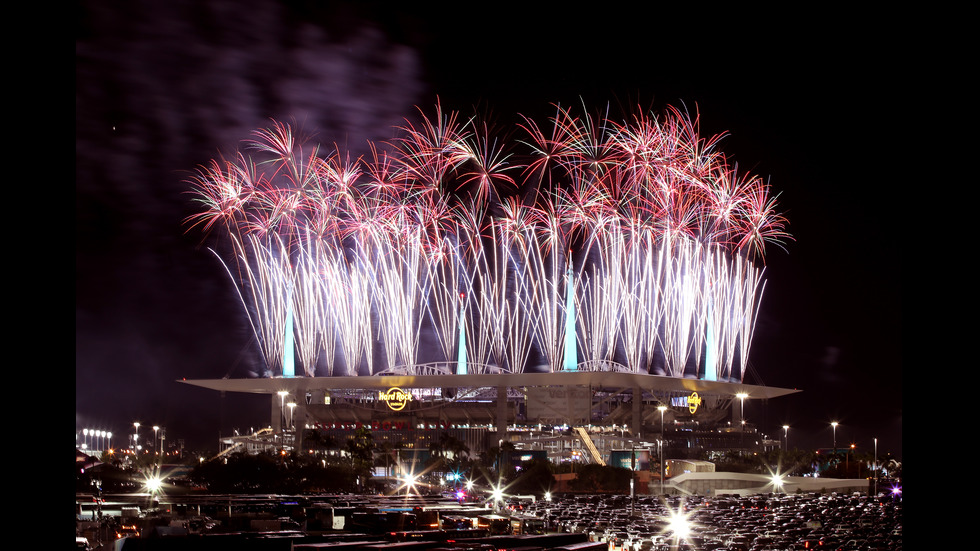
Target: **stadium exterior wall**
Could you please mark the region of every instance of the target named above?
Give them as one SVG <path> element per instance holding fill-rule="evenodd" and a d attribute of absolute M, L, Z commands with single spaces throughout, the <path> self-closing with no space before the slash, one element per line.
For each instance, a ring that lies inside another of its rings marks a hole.
<path fill-rule="evenodd" d="M 782 477 L 783 482 L 780 487 L 774 486 L 772 476 L 744 473 L 718 472 L 692 472 L 678 475 L 667 480 L 667 489 L 669 493 L 692 495 L 707 495 L 711 496 L 725 494 L 750 495 L 774 492 L 792 494 L 800 492 L 831 492 L 846 493 L 859 492 L 868 493 L 870 481 L 866 479 L 845 479 L 810 477 Z"/>

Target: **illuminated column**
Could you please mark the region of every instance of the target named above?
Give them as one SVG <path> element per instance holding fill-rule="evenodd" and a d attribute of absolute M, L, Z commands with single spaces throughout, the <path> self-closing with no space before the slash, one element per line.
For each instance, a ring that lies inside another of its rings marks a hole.
<path fill-rule="evenodd" d="M 466 342 L 465 337 L 465 312 L 461 305 L 460 309 L 459 322 L 459 341 L 458 345 L 457 374 L 467 374 L 467 368 Z"/>
<path fill-rule="evenodd" d="M 565 336 L 563 370 L 569 372 L 577 371 L 577 346 L 575 324 L 574 283 L 572 271 L 570 265 L 566 272 L 566 284 L 567 288 L 566 299 Z"/>
<path fill-rule="evenodd" d="M 287 294 L 287 301 L 286 324 L 284 338 L 284 349 L 282 361 L 282 377 L 295 377 L 294 352 L 293 317 L 292 298 L 292 286 L 290 285 Z"/>
<path fill-rule="evenodd" d="M 717 336 L 714 327 L 713 301 L 709 294 L 706 336 L 706 348 L 704 374 L 704 379 L 710 381 L 717 381 Z"/>

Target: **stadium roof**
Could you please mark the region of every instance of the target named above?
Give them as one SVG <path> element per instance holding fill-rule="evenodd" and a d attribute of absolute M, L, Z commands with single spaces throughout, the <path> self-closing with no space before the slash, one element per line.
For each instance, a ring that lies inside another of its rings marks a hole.
<path fill-rule="evenodd" d="M 613 389 L 639 388 L 643 390 L 657 392 L 697 392 L 704 395 L 718 395 L 733 396 L 740 393 L 746 394 L 748 399 L 770 399 L 796 393 L 800 390 L 726 382 L 707 381 L 698 379 L 671 377 L 637 373 L 598 371 L 579 372 L 418 375 L 385 375 L 345 377 L 310 377 L 180 380 L 187 384 L 219 391 L 266 394 L 275 394 L 280 391 L 349 390 L 353 389 L 384 390 L 394 387 L 404 388 L 462 388 L 485 387 L 586 386 Z"/>

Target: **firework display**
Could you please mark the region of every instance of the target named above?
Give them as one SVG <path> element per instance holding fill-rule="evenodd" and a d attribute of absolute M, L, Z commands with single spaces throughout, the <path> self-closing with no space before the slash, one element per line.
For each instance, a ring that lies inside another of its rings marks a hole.
<path fill-rule="evenodd" d="M 789 238 L 774 196 L 761 178 L 741 173 L 718 149 L 719 137 L 701 138 L 697 118 L 670 107 L 662 116 L 638 115 L 620 122 L 559 107 L 545 126 L 524 117 L 513 140 L 495 137 L 486 125 L 435 109 L 435 115 L 404 125 L 391 143 L 370 144 L 370 155 L 355 159 L 337 148 L 324 152 L 297 139 L 288 125 L 276 123 L 247 142 L 246 152 L 200 168 L 192 180 L 194 197 L 203 207 L 187 224 L 230 236 L 230 254 L 219 255 L 235 283 L 270 373 L 289 376 L 293 357 L 307 376 L 350 376 L 430 369 L 444 373 L 614 370 L 741 382 L 764 285 L 762 264 L 766 247 Z"/>

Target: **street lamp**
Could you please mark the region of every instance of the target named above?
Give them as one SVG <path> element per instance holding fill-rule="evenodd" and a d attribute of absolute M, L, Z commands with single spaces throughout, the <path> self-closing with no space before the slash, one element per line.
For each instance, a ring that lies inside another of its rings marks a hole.
<path fill-rule="evenodd" d="M 133 448 L 135 453 L 138 453 L 139 445 L 138 446 L 139 431 L 140 423 L 138 422 L 134 422 L 135 431 Z"/>
<path fill-rule="evenodd" d="M 771 483 L 776 490 L 778 491 L 782 489 L 784 484 L 784 479 L 782 475 L 776 473 L 771 476 Z"/>
<path fill-rule="evenodd" d="M 154 439 L 153 444 L 155 453 L 159 454 L 158 439 L 157 440 L 158 432 L 160 427 L 157 425 L 152 426 L 154 433 Z"/>
<path fill-rule="evenodd" d="M 744 429 L 744 400 L 748 397 L 747 393 L 741 392 L 743 393 L 736 393 L 736 397 L 740 399 L 740 419 L 743 431 Z"/>
<path fill-rule="evenodd" d="M 878 439 L 874 437 L 874 453 L 873 472 L 874 480 L 873 484 L 874 490 L 874 495 L 877 496 L 877 480 L 878 476 L 877 469 L 877 447 Z"/>
<path fill-rule="evenodd" d="M 745 399 L 750 396 L 744 392 L 740 392 L 734 396 L 738 398 L 741 404 L 741 408 L 739 411 L 738 418 L 744 420 L 745 418 Z M 743 428 L 745 426 L 745 422 L 743 420 L 742 424 Z"/>
<path fill-rule="evenodd" d="M 740 454 L 744 453 L 744 429 L 745 425 L 744 414 L 744 400 L 748 397 L 748 393 L 741 392 L 736 394 L 736 397 L 740 399 L 740 444 L 739 442 L 740 450 Z"/>
<path fill-rule="evenodd" d="M 789 425 L 783 425 L 782 427 L 784 430 L 784 445 L 785 451 L 789 452 L 788 451 L 788 433 Z"/>
<path fill-rule="evenodd" d="M 292 430 L 294 427 L 294 418 L 293 416 L 294 412 L 294 408 L 298 405 L 294 401 L 286 404 L 289 408 L 290 413 L 288 423 L 289 426 Z"/>
<path fill-rule="evenodd" d="M 635 442 L 631 442 L 631 460 L 630 493 L 630 516 L 635 517 L 635 488 L 634 490 L 636 474 L 636 453 Z"/>
<path fill-rule="evenodd" d="M 406 494 L 405 494 L 407 498 L 410 494 L 411 491 L 414 487 L 418 477 L 413 473 L 407 473 L 404 478 L 405 484 Z"/>
<path fill-rule="evenodd" d="M 277 392 L 277 393 L 281 399 L 280 431 L 284 431 L 285 417 L 285 398 L 290 392 L 283 390 Z"/>
<path fill-rule="evenodd" d="M 835 421 L 830 423 L 832 424 L 831 425 L 833 430 L 833 452 L 835 456 L 836 454 L 836 429 L 839 423 Z"/>
<path fill-rule="evenodd" d="M 663 455 L 664 427 L 664 414 L 667 408 L 665 405 L 661 404 L 657 409 L 661 412 L 661 436 L 658 445 L 659 462 L 660 464 L 659 472 L 661 496 L 664 494 L 664 474 Z"/>
<path fill-rule="evenodd" d="M 493 506 L 494 510 L 498 510 L 502 505 L 504 496 L 500 480 L 496 485 L 492 487 L 491 498 L 493 502 Z"/>

